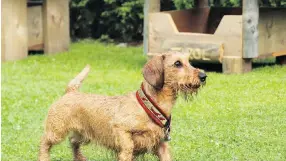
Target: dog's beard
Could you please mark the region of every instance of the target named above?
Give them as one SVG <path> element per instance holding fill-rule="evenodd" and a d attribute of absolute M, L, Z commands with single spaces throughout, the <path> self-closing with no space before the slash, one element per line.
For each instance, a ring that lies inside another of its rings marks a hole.
<path fill-rule="evenodd" d="M 199 88 L 200 90 L 201 85 L 199 84 L 179 84 L 178 87 L 178 91 L 179 95 L 180 95 L 187 101 L 189 101 L 193 99 L 193 95 L 194 97 L 198 92 Z"/>
<path fill-rule="evenodd" d="M 193 83 L 190 83 L 186 84 L 178 84 L 178 87 L 179 91 L 184 93 L 189 94 L 196 93 L 200 87 L 201 85 L 199 83 L 191 84 Z"/>
<path fill-rule="evenodd" d="M 193 99 L 193 95 L 194 97 L 198 92 L 198 90 L 205 84 L 202 84 L 198 81 L 196 81 L 192 83 L 187 83 L 183 84 L 175 83 L 171 81 L 165 81 L 165 86 L 167 86 L 172 89 L 173 89 L 175 97 L 182 97 L 187 101 L 189 101 Z"/>

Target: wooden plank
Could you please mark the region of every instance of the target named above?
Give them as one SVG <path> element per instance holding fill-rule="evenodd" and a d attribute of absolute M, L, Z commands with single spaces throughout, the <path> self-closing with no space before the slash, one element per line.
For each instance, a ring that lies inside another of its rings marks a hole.
<path fill-rule="evenodd" d="M 144 7 L 144 20 L 143 37 L 143 43 L 144 47 L 143 50 L 144 54 L 147 54 L 149 50 L 149 22 L 150 24 L 149 19 L 149 14 L 153 12 L 159 12 L 160 10 L 160 0 L 145 0 Z"/>
<path fill-rule="evenodd" d="M 278 52 L 271 53 L 273 54 L 271 55 L 275 57 L 280 56 L 286 56 L 286 50 Z"/>
<path fill-rule="evenodd" d="M 242 27 L 243 26 L 242 30 L 243 36 L 242 42 L 243 40 L 243 47 L 242 45 L 243 50 L 242 54 L 243 58 L 254 58 L 258 56 L 258 34 L 259 36 L 258 29 L 259 11 L 258 0 L 243 0 L 243 15 L 242 17 L 243 23 Z"/>
<path fill-rule="evenodd" d="M 240 57 L 224 57 L 223 60 L 223 73 L 228 74 L 239 74 L 243 73 L 250 72 L 252 68 L 252 63 L 251 59 L 244 59 Z"/>
<path fill-rule="evenodd" d="M 171 16 L 170 12 L 165 12 L 161 13 L 152 13 L 150 16 L 150 25 L 151 25 L 149 37 L 149 52 L 156 53 L 156 52 L 160 52 L 162 51 L 161 47 L 163 42 L 168 39 L 173 40 L 177 40 L 182 42 L 186 41 L 195 40 L 199 40 L 200 43 L 211 43 L 209 44 L 223 43 L 224 45 L 224 56 L 236 56 L 243 57 L 241 56 L 242 50 L 241 46 L 242 48 L 241 34 L 234 34 L 230 32 L 227 33 L 229 34 L 218 34 L 217 32 L 217 35 L 209 34 L 193 33 L 187 32 L 180 32 L 178 31 L 174 22 Z"/>
<path fill-rule="evenodd" d="M 174 23 L 170 14 L 162 12 L 158 13 L 151 13 L 149 19 L 150 17 L 149 24 L 150 26 L 149 30 L 148 45 L 148 49 L 146 54 L 149 52 L 155 52 L 159 50 L 162 40 L 160 39 L 164 39 L 167 37 L 172 36 L 176 33 L 178 33 L 178 31 Z"/>
<path fill-rule="evenodd" d="M 274 8 L 276 9 L 267 9 L 269 10 L 264 9 L 260 9 L 259 28 L 259 55 L 271 55 L 273 52 L 286 51 L 286 32 L 285 28 L 286 24 L 286 10 L 284 9 L 280 9 Z"/>
<path fill-rule="evenodd" d="M 154 53 L 163 51 L 162 50 L 162 43 L 167 40 L 177 40 L 181 42 L 187 42 L 191 40 L 200 40 L 199 43 L 208 43 L 212 44 L 221 43 L 223 44 L 224 51 L 223 54 L 225 56 L 234 56 L 241 57 L 241 39 L 238 38 L 234 36 L 220 36 L 205 34 L 201 34 L 187 33 L 189 34 L 183 33 L 179 33 L 177 34 L 163 36 L 165 35 L 157 35 L 153 37 L 152 38 L 153 42 L 150 47 L 150 52 Z"/>
<path fill-rule="evenodd" d="M 222 43 L 205 43 L 193 41 L 184 41 L 168 39 L 162 43 L 162 47 L 161 45 L 163 51 L 178 51 L 184 53 L 189 53 L 192 60 L 197 61 L 201 61 L 218 62 L 222 62 L 223 52 L 224 52 Z"/>
<path fill-rule="evenodd" d="M 29 45 L 28 50 L 35 51 L 42 51 L 44 48 L 44 44 L 35 44 L 37 45 L 30 46 Z"/>
<path fill-rule="evenodd" d="M 59 52 L 67 51 L 69 48 L 70 41 L 69 28 L 69 0 L 44 0 L 43 7 L 43 19 L 44 31 L 43 29 L 44 37 L 44 50 L 45 54 L 51 54 Z"/>
<path fill-rule="evenodd" d="M 205 33 L 214 34 L 217 28 L 224 16 L 229 16 L 236 15 L 241 16 L 242 14 L 242 9 L 240 8 L 232 8 L 218 7 L 214 7 L 208 8 L 210 7 L 206 7 L 202 8 L 194 8 L 186 10 L 181 10 L 165 11 L 162 13 L 169 13 L 172 17 L 177 27 L 180 32 L 190 32 Z M 188 26 L 198 26 L 194 28 L 196 29 L 194 30 L 190 30 Z M 207 30 L 203 29 L 202 30 L 202 26 L 206 26 Z M 194 23 L 200 24 L 198 25 L 194 25 Z M 203 12 L 203 14 L 201 13 L 199 12 Z M 206 15 L 206 17 L 204 16 L 202 15 Z"/>
<path fill-rule="evenodd" d="M 1 7 L 2 11 L 2 16 L 1 28 L 2 34 L 3 34 L 1 39 L 2 41 L 1 45 L 2 49 L 1 50 L 2 54 L 1 59 L 3 61 L 9 61 L 21 59 L 27 57 L 28 53 L 27 41 L 27 13 L 26 0 L 3 0 L 1 1 L 2 5 Z"/>
<path fill-rule="evenodd" d="M 228 36 L 232 35 L 239 36 L 241 39 L 242 35 L 242 16 L 236 15 L 225 15 L 220 22 L 219 25 L 214 34 L 217 35 Z"/>
<path fill-rule="evenodd" d="M 201 33 L 205 33 L 207 32 L 208 22 L 208 17 L 210 12 L 210 8 L 196 8 L 192 9 L 186 10 L 173 11 L 165 12 L 171 15 L 172 19 L 174 22 L 176 27 L 179 32 L 186 32 Z"/>
<path fill-rule="evenodd" d="M 28 8 L 28 29 L 28 49 L 35 50 L 43 50 L 44 45 L 40 45 L 44 43 L 43 34 L 43 29 L 42 10 L 42 6 L 34 6 Z"/>

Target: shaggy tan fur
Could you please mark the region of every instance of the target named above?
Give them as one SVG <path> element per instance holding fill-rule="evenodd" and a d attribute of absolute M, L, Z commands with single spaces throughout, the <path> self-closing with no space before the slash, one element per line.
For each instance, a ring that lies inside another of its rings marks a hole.
<path fill-rule="evenodd" d="M 72 133 L 70 140 L 75 160 L 81 161 L 86 159 L 82 154 L 80 150 L 80 145 L 92 141 L 114 150 L 118 153 L 118 161 L 130 161 L 134 159 L 134 155 L 146 152 L 153 152 L 158 156 L 161 161 L 167 161 L 171 160 L 168 142 L 161 141 L 164 137 L 164 130 L 152 121 L 140 105 L 137 100 L 134 92 L 120 96 L 104 96 L 92 94 L 86 94 L 78 92 L 81 83 L 89 71 L 88 65 L 77 77 L 70 82 L 66 90 L 66 94 L 50 107 L 46 121 L 44 134 L 41 139 L 39 154 L 39 161 L 49 161 L 49 151 L 53 145 L 60 143 L 69 133 Z M 154 56 L 143 68 L 143 75 L 145 79 L 143 85 L 147 93 L 155 100 L 169 117 L 179 91 L 186 93 L 192 93 L 196 92 L 202 83 L 199 77 L 200 71 L 190 65 L 189 55 L 178 53 L 166 53 L 158 56 Z"/>

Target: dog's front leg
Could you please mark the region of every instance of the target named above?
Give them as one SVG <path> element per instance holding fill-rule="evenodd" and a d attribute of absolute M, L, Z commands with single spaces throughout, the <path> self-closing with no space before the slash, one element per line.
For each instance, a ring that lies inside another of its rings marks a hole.
<path fill-rule="evenodd" d="M 118 160 L 121 161 L 132 161 L 133 157 L 134 145 L 131 135 L 129 132 L 122 131 L 118 131 L 118 137 L 120 150 L 119 151 Z"/>
<path fill-rule="evenodd" d="M 156 153 L 160 160 L 161 161 L 171 161 L 170 147 L 169 146 L 168 142 L 161 142 L 158 148 Z"/>

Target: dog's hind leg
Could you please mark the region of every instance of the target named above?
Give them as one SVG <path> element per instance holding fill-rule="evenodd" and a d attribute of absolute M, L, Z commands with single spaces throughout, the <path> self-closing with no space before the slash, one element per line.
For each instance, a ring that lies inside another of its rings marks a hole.
<path fill-rule="evenodd" d="M 51 132 L 47 132 L 42 136 L 40 144 L 39 156 L 38 161 L 49 161 L 50 159 L 49 152 L 53 145 L 60 143 L 64 138 L 65 134 L 64 136 L 61 136 L 65 133 L 62 133 L 62 135 L 56 135 L 55 133 Z"/>
<path fill-rule="evenodd" d="M 81 144 L 86 142 L 85 138 L 80 134 L 77 132 L 75 132 L 71 135 L 73 136 L 70 136 L 69 140 L 71 144 L 73 152 L 74 160 L 75 161 L 85 161 L 87 160 L 86 157 L 84 157 L 80 150 L 80 146 Z"/>
<path fill-rule="evenodd" d="M 116 136 L 118 136 L 119 146 L 120 148 L 118 158 L 119 161 L 132 161 L 133 157 L 134 145 L 131 134 L 128 132 L 122 131 L 118 131 L 118 135 Z"/>
<path fill-rule="evenodd" d="M 49 158 L 49 152 L 52 146 L 52 144 L 47 138 L 45 134 L 44 136 L 42 136 L 40 144 L 40 148 L 39 153 L 38 161 L 47 161 L 51 160 Z"/>

